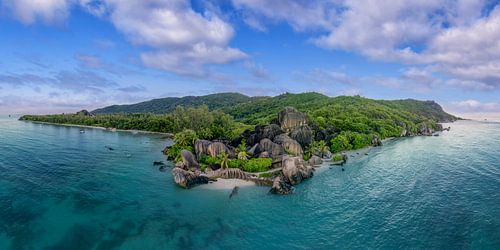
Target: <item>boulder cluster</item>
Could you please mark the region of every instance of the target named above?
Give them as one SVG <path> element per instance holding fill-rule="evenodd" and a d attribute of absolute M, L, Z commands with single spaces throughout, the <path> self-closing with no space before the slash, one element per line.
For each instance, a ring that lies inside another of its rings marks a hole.
<path fill-rule="evenodd" d="M 252 130 L 247 130 L 238 138 L 232 142 L 228 143 L 217 141 L 197 140 L 194 145 L 195 155 L 186 150 L 181 150 L 181 160 L 172 171 L 176 183 L 182 187 L 189 188 L 195 185 L 206 183 L 211 179 L 222 178 L 234 178 L 252 180 L 260 184 L 272 185 L 270 193 L 283 194 L 290 194 L 293 190 L 293 186 L 313 176 L 314 166 L 321 165 L 324 159 L 331 158 L 332 154 L 328 152 L 318 152 L 307 161 L 303 160 L 304 148 L 313 141 L 315 137 L 307 115 L 293 108 L 289 107 L 279 112 L 277 122 L 264 126 L 257 126 Z M 272 177 L 263 178 L 251 173 L 247 173 L 239 169 L 215 169 L 208 167 L 202 173 L 197 160 L 206 155 L 216 157 L 222 153 L 226 154 L 231 158 L 237 157 L 235 147 L 244 140 L 249 146 L 246 152 L 254 157 L 264 157 L 272 159 Z"/>

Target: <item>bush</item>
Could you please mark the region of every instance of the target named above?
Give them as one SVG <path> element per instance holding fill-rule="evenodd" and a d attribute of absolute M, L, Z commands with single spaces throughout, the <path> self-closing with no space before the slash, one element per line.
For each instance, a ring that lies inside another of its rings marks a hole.
<path fill-rule="evenodd" d="M 349 139 L 345 133 L 343 132 L 337 136 L 333 139 L 331 141 L 331 149 L 333 153 L 352 149 L 352 145 L 350 144 Z"/>
<path fill-rule="evenodd" d="M 343 155 L 341 154 L 334 154 L 332 157 L 332 161 L 336 162 L 341 161 L 343 161 Z"/>
<path fill-rule="evenodd" d="M 228 164 L 229 168 L 236 168 L 243 169 L 244 164 L 248 161 L 245 160 L 237 159 L 231 159 Z"/>
<path fill-rule="evenodd" d="M 218 158 L 216 157 L 206 156 L 202 156 L 199 161 L 202 165 L 203 164 L 210 166 L 220 166 L 220 162 Z"/>
<path fill-rule="evenodd" d="M 270 158 L 253 158 L 255 159 L 251 159 L 245 162 L 243 166 L 243 170 L 247 172 L 263 172 L 269 170 L 272 164 L 272 159 Z"/>

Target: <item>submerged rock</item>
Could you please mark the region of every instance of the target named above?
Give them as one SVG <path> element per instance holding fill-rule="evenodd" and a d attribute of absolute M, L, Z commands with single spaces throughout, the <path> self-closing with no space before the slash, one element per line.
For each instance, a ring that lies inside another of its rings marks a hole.
<path fill-rule="evenodd" d="M 175 183 L 184 188 L 188 189 L 194 186 L 201 184 L 207 184 L 209 180 L 210 179 L 206 176 L 197 174 L 191 171 L 189 171 L 176 167 L 172 170 L 172 174 L 174 178 Z"/>
<path fill-rule="evenodd" d="M 166 164 L 162 161 L 154 161 L 153 164 L 155 166 L 161 166 Z"/>

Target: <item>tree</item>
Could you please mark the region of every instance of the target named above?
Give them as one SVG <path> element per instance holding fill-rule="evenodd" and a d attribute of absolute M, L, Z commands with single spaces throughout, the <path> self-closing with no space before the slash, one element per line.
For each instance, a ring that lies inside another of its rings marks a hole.
<path fill-rule="evenodd" d="M 228 168 L 230 159 L 229 158 L 229 157 L 225 151 L 222 151 L 217 157 L 220 163 L 220 167 L 223 169 L 224 169 Z"/>

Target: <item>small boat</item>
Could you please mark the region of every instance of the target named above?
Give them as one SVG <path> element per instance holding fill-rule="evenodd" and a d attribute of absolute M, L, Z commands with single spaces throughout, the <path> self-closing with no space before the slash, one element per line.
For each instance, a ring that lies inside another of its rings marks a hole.
<path fill-rule="evenodd" d="M 84 130 L 80 130 L 81 135 L 82 134 L 86 132 Z"/>

